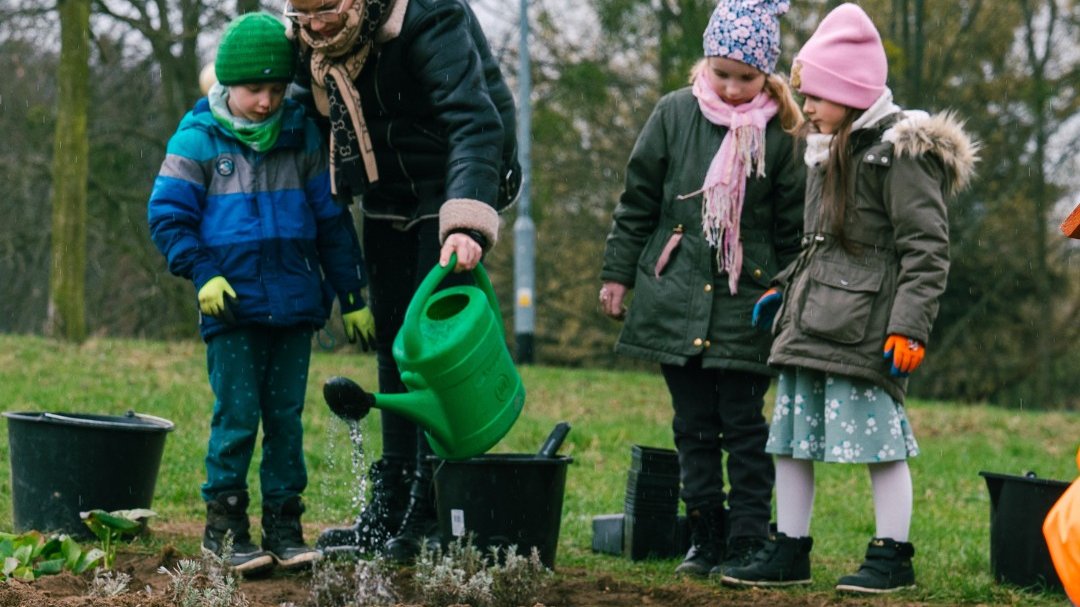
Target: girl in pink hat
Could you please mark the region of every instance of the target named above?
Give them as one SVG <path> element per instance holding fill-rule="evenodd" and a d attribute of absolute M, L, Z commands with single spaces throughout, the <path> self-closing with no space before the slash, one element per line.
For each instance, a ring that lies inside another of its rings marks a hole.
<path fill-rule="evenodd" d="M 662 97 L 641 133 L 628 162 L 626 186 L 616 209 L 604 256 L 600 304 L 607 316 L 626 322 L 615 347 L 618 352 L 658 363 L 672 397 L 674 439 L 680 466 L 681 494 L 690 524 L 692 545 L 677 572 L 698 575 L 719 574 L 723 567 L 743 564 L 763 545 L 769 530 L 774 471 L 771 457 L 765 452 L 768 424 L 763 414 L 764 396 L 774 371 L 766 364 L 771 337 L 749 326 L 752 308 L 775 274 L 798 255 L 805 170 L 795 153 L 792 132 L 802 119 L 786 81 L 774 72 L 780 49 L 779 16 L 789 9 L 786 0 L 721 0 L 713 13 L 704 34 L 704 57 L 692 72 L 691 85 Z M 624 308 L 630 288 L 636 289 L 632 306 Z M 730 491 L 725 492 L 724 453 Z"/>
<path fill-rule="evenodd" d="M 881 39 L 869 17 L 855 4 L 842 4 L 827 15 L 794 60 L 791 81 L 804 97 L 804 160 L 808 170 L 802 254 L 773 281 L 774 286 L 755 305 L 754 318 L 771 326 L 775 337 L 768 362 L 781 370 L 766 450 L 776 456 L 777 531 L 746 566 L 724 569 L 722 582 L 740 586 L 784 586 L 810 583 L 810 523 L 814 493 L 814 462 L 866 464 L 873 491 L 876 530 L 859 570 L 838 580 L 838 591 L 880 594 L 914 586 L 913 545 L 908 541 L 913 491 L 907 460 L 919 451 L 903 407 L 908 377 L 922 362 L 949 268 L 949 239 L 945 200 L 966 186 L 972 174 L 978 149 L 950 113 L 934 115 L 897 108 L 886 85 L 887 63 Z"/>

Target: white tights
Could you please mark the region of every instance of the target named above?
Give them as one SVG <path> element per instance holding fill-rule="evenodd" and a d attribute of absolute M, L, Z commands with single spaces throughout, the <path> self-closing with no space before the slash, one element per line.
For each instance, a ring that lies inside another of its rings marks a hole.
<path fill-rule="evenodd" d="M 908 541 L 912 511 L 913 493 L 910 471 L 905 460 L 868 465 L 873 491 L 876 531 L 876 537 L 889 538 L 901 542 Z M 808 537 L 814 499 L 814 463 L 808 460 L 799 460 L 778 455 L 775 459 L 776 474 L 777 530 L 790 537 Z"/>

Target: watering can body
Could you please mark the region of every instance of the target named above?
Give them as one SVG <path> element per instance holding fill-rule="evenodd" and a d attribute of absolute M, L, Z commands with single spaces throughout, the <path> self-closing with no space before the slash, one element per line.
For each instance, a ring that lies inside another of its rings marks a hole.
<path fill-rule="evenodd" d="M 392 348 L 403 381 L 409 392 L 397 394 L 373 394 L 369 405 L 402 415 L 422 427 L 434 452 L 443 459 L 463 459 L 482 454 L 496 444 L 511 428 L 524 406 L 525 390 L 505 343 L 501 314 L 488 276 L 480 264 L 472 272 L 478 286 L 455 286 L 436 292 L 438 286 L 456 264 L 453 258 L 446 267 L 436 265 L 417 289 Z"/>

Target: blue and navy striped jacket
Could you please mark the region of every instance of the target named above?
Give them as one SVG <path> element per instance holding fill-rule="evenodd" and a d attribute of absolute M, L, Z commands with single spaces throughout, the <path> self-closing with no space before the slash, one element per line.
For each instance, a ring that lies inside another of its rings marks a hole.
<path fill-rule="evenodd" d="M 324 326 L 337 294 L 344 314 L 365 307 L 361 292 L 367 281 L 361 250 L 350 212 L 331 199 L 326 143 L 298 103 L 285 99 L 282 130 L 274 147 L 260 154 L 238 140 L 213 118 L 207 98 L 201 99 L 183 119 L 168 144 L 166 157 L 154 184 L 147 209 L 152 240 L 167 259 L 170 272 L 193 281 L 196 292 L 214 276 L 224 276 L 239 296 L 233 309 L 237 325 Z M 204 340 L 229 329 L 221 320 L 201 315 L 200 330 Z"/>

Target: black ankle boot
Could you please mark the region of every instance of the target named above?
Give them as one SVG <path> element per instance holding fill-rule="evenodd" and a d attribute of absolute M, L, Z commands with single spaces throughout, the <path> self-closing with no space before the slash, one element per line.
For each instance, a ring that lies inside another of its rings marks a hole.
<path fill-rule="evenodd" d="M 243 576 L 252 576 L 267 572 L 274 566 L 274 560 L 272 556 L 252 543 L 249 529 L 250 525 L 247 513 L 249 498 L 245 490 L 223 492 L 207 503 L 207 515 L 202 544 L 202 550 L 220 557 L 227 557 L 225 563 Z"/>
<path fill-rule="evenodd" d="M 413 561 L 420 553 L 425 544 L 430 551 L 439 546 L 438 525 L 433 486 L 433 475 L 430 465 L 419 466 L 410 491 L 410 500 L 400 528 L 395 536 L 385 543 L 385 553 L 388 558 L 399 563 L 408 563 Z"/>
<path fill-rule="evenodd" d="M 791 538 L 782 533 L 775 533 L 770 536 L 763 546 L 751 559 L 749 564 L 741 567 L 724 568 L 721 579 L 723 584 L 731 586 L 751 586 L 774 587 L 811 584 L 809 555 L 814 541 L 809 537 Z"/>
<path fill-rule="evenodd" d="M 691 545 L 682 563 L 676 567 L 675 572 L 681 574 L 689 574 L 701 576 L 708 575 L 713 568 L 719 565 L 724 554 L 725 548 L 725 511 L 722 505 L 692 509 L 688 514 L 687 519 L 690 527 L 691 539 Z"/>
<path fill-rule="evenodd" d="M 378 460 L 372 464 L 368 474 L 372 484 L 372 497 L 352 526 L 331 528 L 322 532 L 316 540 L 316 547 L 328 555 L 355 552 L 376 552 L 381 550 L 388 539 L 400 528 L 410 497 L 410 490 L 414 476 L 414 467 L 411 462 L 396 460 Z"/>
<path fill-rule="evenodd" d="M 305 510 L 302 500 L 299 496 L 294 496 L 275 506 L 264 505 L 262 519 L 262 548 L 271 554 L 278 566 L 287 569 L 305 568 L 321 558 L 321 553 L 305 544 L 300 519 L 301 515 Z"/>
<path fill-rule="evenodd" d="M 841 577 L 835 589 L 839 591 L 876 594 L 893 592 L 915 587 L 915 579 L 911 559 L 914 554 L 913 544 L 906 542 L 898 542 L 889 538 L 873 538 L 869 543 L 864 560 L 857 573 Z"/>

